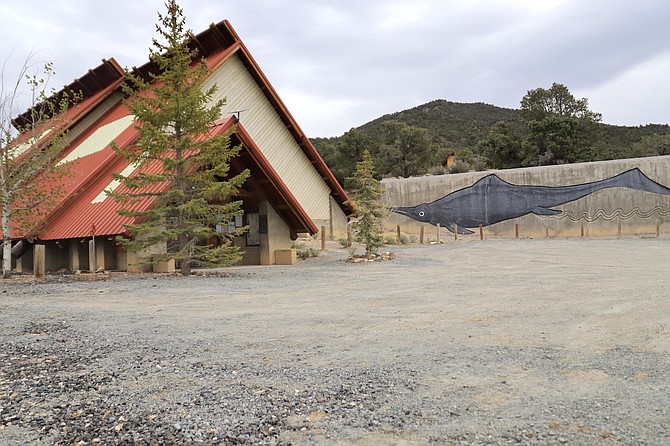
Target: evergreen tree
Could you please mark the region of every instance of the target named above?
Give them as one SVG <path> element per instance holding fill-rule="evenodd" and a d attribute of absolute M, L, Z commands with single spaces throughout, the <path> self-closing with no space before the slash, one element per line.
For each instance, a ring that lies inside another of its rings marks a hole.
<path fill-rule="evenodd" d="M 157 245 L 167 249 L 159 260 L 175 259 L 184 275 L 190 274 L 191 265 L 230 265 L 241 259 L 241 250 L 233 245 L 234 237 L 241 235 L 245 229 L 231 226 L 236 216 L 242 215 L 241 202 L 231 200 L 248 176 L 248 170 L 229 179 L 229 160 L 238 154 L 239 148 L 230 147 L 228 135 L 211 136 L 212 123 L 219 118 L 224 100 L 210 105 L 217 86 L 202 90 L 209 71 L 204 60 L 197 61 L 197 53 L 188 46 L 190 31 L 186 30 L 183 12 L 175 0 L 168 0 L 165 4 L 167 11 L 166 15 L 158 14 L 159 22 L 156 27 L 159 36 L 164 42 L 154 39 L 149 58 L 158 66 L 158 71 L 147 81 L 130 73 L 123 88 L 128 97 L 125 103 L 134 116 L 140 135 L 134 145 L 116 150 L 133 164 L 140 166 L 139 173 L 131 176 L 114 175 L 125 185 L 126 191 L 111 194 L 126 206 L 120 214 L 136 218 L 134 223 L 126 226 L 133 238 L 119 240 L 129 251 L 140 252 Z M 138 200 L 148 197 L 156 199 L 150 209 L 139 209 L 134 205 Z"/>
<path fill-rule="evenodd" d="M 522 148 L 522 140 L 514 133 L 514 129 L 507 123 L 503 121 L 498 121 L 490 130 L 485 138 L 479 141 L 477 146 L 479 150 L 485 158 L 488 166 L 495 169 L 504 169 L 508 168 L 521 167 L 523 159 Z"/>
<path fill-rule="evenodd" d="M 356 128 L 352 128 L 348 132 L 344 133 L 338 142 L 336 160 L 337 160 L 335 176 L 344 179 L 351 177 L 354 173 L 356 161 L 361 159 L 365 150 L 375 150 L 375 144 L 369 136 Z"/>
<path fill-rule="evenodd" d="M 379 149 L 379 163 L 382 176 L 400 176 L 405 178 L 426 173 L 430 167 L 436 164 L 436 154 L 431 151 L 432 147 L 431 137 L 426 129 L 409 125 L 401 121 L 390 120 L 382 123 L 381 126 L 385 133 L 385 143 Z"/>
<path fill-rule="evenodd" d="M 652 134 L 654 135 L 643 136 L 639 142 L 633 144 L 628 154 L 631 157 L 640 157 L 653 156 L 670 155 L 670 134 Z"/>
<path fill-rule="evenodd" d="M 375 178 L 375 171 L 372 157 L 369 151 L 364 150 L 361 161 L 356 164 L 356 169 L 352 177 L 347 179 L 354 189 L 351 195 L 352 203 L 357 219 L 353 226 L 355 233 L 355 240 L 365 246 L 365 254 L 369 255 L 377 252 L 378 248 L 384 245 L 383 230 L 382 226 L 385 212 L 381 202 L 382 191 L 380 181 Z"/>
<path fill-rule="evenodd" d="M 521 101 L 521 116 L 527 123 L 529 134 L 528 138 L 524 143 L 524 150 L 527 156 L 526 163 L 530 165 L 589 161 L 599 158 L 598 154 L 604 149 L 604 135 L 598 124 L 601 119 L 601 114 L 591 111 L 588 107 L 588 102 L 586 98 L 576 99 L 563 84 L 553 83 L 550 89 L 539 88 L 528 91 Z"/>

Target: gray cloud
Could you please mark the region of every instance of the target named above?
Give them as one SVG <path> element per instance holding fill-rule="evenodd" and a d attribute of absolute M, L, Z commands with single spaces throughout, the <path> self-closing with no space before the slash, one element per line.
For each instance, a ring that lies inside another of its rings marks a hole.
<path fill-rule="evenodd" d="M 669 121 L 670 88 L 666 80 L 670 75 L 670 29 L 664 22 L 670 14 L 670 4 L 665 0 L 612 1 L 590 0 L 473 0 L 469 1 L 407 0 L 333 1 L 317 0 L 264 0 L 226 1 L 182 0 L 189 26 L 198 33 L 210 23 L 228 18 L 305 131 L 311 136 L 334 136 L 377 117 L 439 98 L 463 102 L 484 102 L 515 109 L 527 90 L 560 82 L 566 84 L 577 96 L 589 98 L 592 109 L 603 113 L 605 122 L 631 125 Z M 146 60 L 158 12 L 163 10 L 162 1 L 118 0 L 114 2 L 49 1 L 39 0 L 28 5 L 0 5 L 4 22 L 0 34 L 0 57 L 5 57 L 14 49 L 13 61 L 32 48 L 41 49 L 40 55 L 55 61 L 61 86 L 82 75 L 104 58 L 114 57 L 124 66 L 140 65 Z"/>

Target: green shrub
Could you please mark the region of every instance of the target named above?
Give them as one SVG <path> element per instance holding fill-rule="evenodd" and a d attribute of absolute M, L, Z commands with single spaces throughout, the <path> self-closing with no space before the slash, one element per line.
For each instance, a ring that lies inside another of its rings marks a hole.
<path fill-rule="evenodd" d="M 472 169 L 471 165 L 467 161 L 457 160 L 456 160 L 454 164 L 449 168 L 448 172 L 451 174 L 464 173 L 468 172 Z"/>
<path fill-rule="evenodd" d="M 397 239 L 396 235 L 385 235 L 384 237 L 384 241 L 386 245 L 397 245 Z"/>
<path fill-rule="evenodd" d="M 320 252 L 316 249 L 312 248 L 306 248 L 308 249 L 304 249 L 296 251 L 296 254 L 299 259 L 304 260 L 308 258 L 314 257 L 318 257 Z"/>
<path fill-rule="evenodd" d="M 305 242 L 301 242 L 293 241 L 291 243 L 291 247 L 292 249 L 301 250 L 305 249 Z"/>

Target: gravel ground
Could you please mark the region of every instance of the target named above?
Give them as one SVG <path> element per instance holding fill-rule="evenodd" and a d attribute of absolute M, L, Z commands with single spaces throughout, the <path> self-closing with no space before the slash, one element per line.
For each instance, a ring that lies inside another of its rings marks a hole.
<path fill-rule="evenodd" d="M 223 444 L 295 445 L 570 444 L 670 444 L 670 239 L 492 240 L 394 248 L 397 260 L 362 264 L 346 263 L 347 251 L 334 249 L 290 267 L 243 267 L 214 271 L 203 277 L 117 275 L 100 281 L 75 281 L 72 276 L 54 276 L 42 284 L 16 280 L 0 283 L 0 445 L 104 445 Z"/>

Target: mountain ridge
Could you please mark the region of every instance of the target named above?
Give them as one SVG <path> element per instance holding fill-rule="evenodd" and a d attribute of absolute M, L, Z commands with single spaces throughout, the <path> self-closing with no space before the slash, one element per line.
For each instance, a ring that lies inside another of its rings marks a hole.
<path fill-rule="evenodd" d="M 449 101 L 445 99 L 436 99 L 415 107 L 383 115 L 359 126 L 352 128 L 366 134 L 377 147 L 383 144 L 384 136 L 381 123 L 394 120 L 427 130 L 438 158 L 454 151 L 458 154 L 480 155 L 477 143 L 486 137 L 491 128 L 499 121 L 506 122 L 521 139 L 528 135 L 527 124 L 521 119 L 521 110 L 502 107 L 482 102 L 465 103 Z M 634 126 L 625 126 L 602 123 L 597 123 L 601 130 L 604 148 L 593 160 L 632 158 L 636 156 L 651 156 L 640 147 L 642 140 L 660 136 L 670 137 L 670 124 L 650 124 Z M 330 166 L 341 162 L 337 158 L 338 146 L 346 132 L 341 136 L 322 138 L 311 138 L 312 142 Z M 349 160 L 353 163 L 358 160 Z"/>

